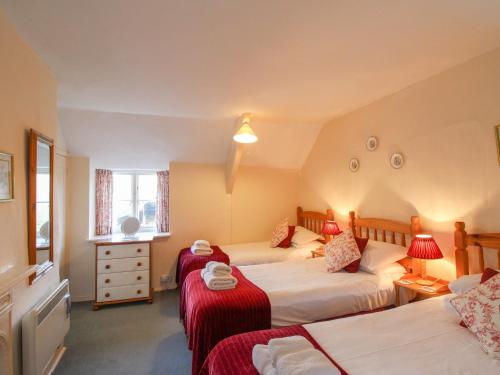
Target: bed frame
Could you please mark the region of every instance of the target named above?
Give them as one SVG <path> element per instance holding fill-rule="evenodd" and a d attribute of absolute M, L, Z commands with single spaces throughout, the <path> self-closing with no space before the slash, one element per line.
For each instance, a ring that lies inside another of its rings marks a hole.
<path fill-rule="evenodd" d="M 369 238 L 376 241 L 387 242 L 400 245 L 406 247 L 408 242 L 413 236 L 422 232 L 422 228 L 419 216 L 411 216 L 410 223 L 406 223 L 387 219 L 377 218 L 361 218 L 356 216 L 354 211 L 350 211 L 349 216 L 349 226 L 354 234 L 359 237 L 365 238 Z M 409 256 L 399 261 L 410 273 L 417 274 L 421 272 L 419 264 L 415 264 Z"/>
<path fill-rule="evenodd" d="M 500 233 L 487 233 L 467 234 L 464 222 L 455 222 L 455 235 L 454 233 L 455 246 L 456 276 L 458 277 L 472 273 L 482 273 L 485 269 L 483 248 L 486 248 L 497 253 L 497 268 L 500 268 Z M 468 246 L 475 246 L 479 249 L 476 257 L 470 257 L 469 255 Z"/>
<path fill-rule="evenodd" d="M 326 220 L 334 220 L 333 210 L 329 209 L 326 210 L 326 214 L 324 213 L 313 211 L 304 211 L 300 205 L 297 209 L 297 225 L 304 227 L 316 233 L 321 234 L 322 229 L 324 224 Z"/>

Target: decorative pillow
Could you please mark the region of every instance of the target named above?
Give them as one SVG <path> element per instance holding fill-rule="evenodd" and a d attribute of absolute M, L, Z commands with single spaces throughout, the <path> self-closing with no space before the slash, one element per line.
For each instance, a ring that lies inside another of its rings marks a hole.
<path fill-rule="evenodd" d="M 490 268 L 486 268 L 481 276 L 481 280 L 480 280 L 479 284 L 483 284 L 488 281 L 488 280 L 500 272 Z M 467 326 L 464 322 L 463 319 L 460 323 L 461 326 L 467 328 Z M 478 284 L 477 282 L 475 286 L 479 285 Z M 469 288 L 472 289 L 472 288 L 473 287 Z"/>
<path fill-rule="evenodd" d="M 291 241 L 295 231 L 295 226 L 288 226 L 288 234 L 286 238 L 282 241 L 279 243 L 278 247 L 284 248 L 288 248 L 291 247 Z"/>
<path fill-rule="evenodd" d="M 323 237 L 321 235 L 311 231 L 303 227 L 299 226 L 295 227 L 295 232 L 292 238 L 292 243 L 294 246 L 298 246 L 306 244 L 316 240 L 323 240 Z"/>
<path fill-rule="evenodd" d="M 344 270 L 349 273 L 354 273 L 358 272 L 361 260 L 361 258 L 356 260 L 348 265 L 344 267 Z M 355 240 L 361 255 L 362 256 L 368 242 L 368 238 L 365 238 L 355 237 Z"/>
<path fill-rule="evenodd" d="M 500 359 L 500 274 L 496 274 L 487 281 L 463 294 L 451 299 L 450 302 L 457 311 L 468 328 L 477 338 L 482 348 L 487 354 L 496 359 Z"/>
<path fill-rule="evenodd" d="M 324 246 L 325 254 L 325 260 L 327 264 L 327 272 L 337 272 L 354 261 L 361 258 L 361 254 L 359 250 L 352 231 L 348 229 Z"/>
<path fill-rule="evenodd" d="M 272 233 L 270 246 L 274 248 L 274 247 L 278 247 L 278 246 L 281 242 L 287 238 L 289 232 L 288 223 L 288 218 L 284 218 L 274 229 Z"/>
<path fill-rule="evenodd" d="M 474 274 L 472 275 L 464 275 L 455 280 L 451 281 L 448 286 L 451 292 L 455 294 L 462 294 L 479 285 L 481 278 L 482 274 Z"/>
<path fill-rule="evenodd" d="M 381 269 L 393 263 L 405 258 L 407 253 L 407 248 L 400 245 L 377 241 L 368 241 L 368 243 L 361 259 L 360 267 L 363 271 L 375 274 Z"/>

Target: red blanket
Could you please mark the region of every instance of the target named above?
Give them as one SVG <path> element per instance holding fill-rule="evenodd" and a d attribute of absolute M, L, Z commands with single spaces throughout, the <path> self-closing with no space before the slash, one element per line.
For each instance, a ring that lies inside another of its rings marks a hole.
<path fill-rule="evenodd" d="M 220 291 L 213 291 L 207 288 L 199 272 L 193 272 L 188 275 L 181 291 L 180 316 L 183 321 L 188 340 L 188 347 L 193 351 L 192 368 L 192 375 L 198 373 L 207 355 L 216 344 L 225 338 L 237 334 L 271 328 L 271 306 L 266 293 L 244 277 L 237 267 L 232 266 L 232 275 L 238 279 L 238 283 L 235 289 Z"/>
<path fill-rule="evenodd" d="M 231 375 L 235 374 L 242 375 L 258 375 L 257 371 L 253 365 L 252 360 L 252 350 L 254 345 L 259 344 L 267 344 L 270 339 L 296 335 L 303 336 L 311 342 L 314 347 L 324 353 L 340 371 L 344 375 L 348 375 L 345 371 L 337 365 L 335 361 L 328 356 L 310 334 L 301 326 L 292 326 L 284 328 L 265 330 L 237 335 L 228 338 L 217 344 L 206 359 L 200 372 L 200 375 Z"/>
<path fill-rule="evenodd" d="M 176 281 L 180 291 L 185 280 L 189 273 L 194 270 L 203 269 L 209 261 L 215 261 L 222 262 L 229 265 L 229 256 L 225 253 L 217 246 L 210 246 L 213 250 L 213 254 L 209 256 L 194 255 L 189 248 L 182 249 L 178 256 L 177 268 L 176 275 Z"/>

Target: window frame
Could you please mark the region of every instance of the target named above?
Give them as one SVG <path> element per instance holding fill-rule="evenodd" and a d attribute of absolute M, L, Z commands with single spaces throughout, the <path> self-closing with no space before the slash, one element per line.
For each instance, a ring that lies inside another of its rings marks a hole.
<path fill-rule="evenodd" d="M 144 175 L 156 175 L 158 171 L 152 170 L 112 170 L 113 176 L 118 174 L 123 175 L 127 175 L 132 177 L 131 189 L 132 203 L 132 215 L 137 218 L 139 217 L 138 213 L 139 209 L 139 176 Z M 155 214 L 155 223 L 150 226 L 145 226 L 141 224 L 140 228 L 138 233 L 146 233 L 157 232 L 156 217 L 156 211 Z M 114 213 L 113 216 L 113 220 L 112 233 L 119 233 L 121 229 L 117 226 L 114 225 Z M 114 195 L 113 197 L 113 203 L 114 201 Z"/>

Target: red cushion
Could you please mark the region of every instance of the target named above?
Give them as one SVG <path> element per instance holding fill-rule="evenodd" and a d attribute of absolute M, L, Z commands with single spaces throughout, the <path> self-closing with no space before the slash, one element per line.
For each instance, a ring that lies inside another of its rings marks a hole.
<path fill-rule="evenodd" d="M 278 247 L 284 248 L 288 248 L 291 247 L 292 239 L 293 236 L 295 232 L 295 226 L 289 226 L 288 229 L 288 235 L 283 241 L 279 243 Z"/>
<path fill-rule="evenodd" d="M 345 267 L 344 268 L 345 271 L 349 273 L 354 273 L 358 272 L 360 266 L 361 258 L 359 258 Z M 355 237 L 355 240 L 357 244 L 359 250 L 362 256 L 364 250 L 365 250 L 368 240 L 368 238 L 363 238 Z"/>
<path fill-rule="evenodd" d="M 481 279 L 480 283 L 482 284 L 489 280 L 492 277 L 499 273 L 499 272 L 495 270 L 490 268 L 486 268 L 483 273 Z"/>
<path fill-rule="evenodd" d="M 486 268 L 483 273 L 481 279 L 480 284 L 482 284 L 484 283 L 494 276 L 500 272 L 490 268 Z M 459 324 L 463 327 L 467 328 L 466 324 L 462 321 L 461 320 Z"/>

